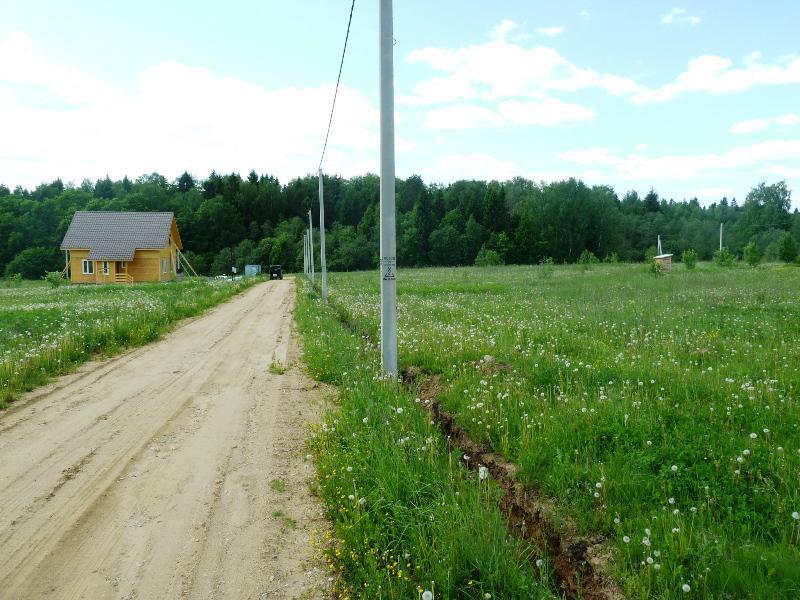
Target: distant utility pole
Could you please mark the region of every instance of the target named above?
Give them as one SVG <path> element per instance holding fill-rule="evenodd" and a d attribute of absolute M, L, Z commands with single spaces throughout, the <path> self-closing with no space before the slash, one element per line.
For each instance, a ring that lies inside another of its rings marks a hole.
<path fill-rule="evenodd" d="M 380 79 L 380 257 L 381 283 L 381 361 L 384 374 L 397 375 L 397 315 L 396 292 L 396 234 L 395 211 L 395 143 L 394 118 L 393 51 L 394 40 L 393 33 L 393 11 L 392 0 L 380 0 L 380 42 L 379 47 L 380 61 L 379 65 Z"/>
<path fill-rule="evenodd" d="M 312 212 L 310 208 L 308 212 L 309 220 L 309 253 L 310 271 L 312 284 L 315 283 L 315 270 L 313 248 L 313 233 L 312 216 Z"/>
<path fill-rule="evenodd" d="M 723 223 L 720 223 L 720 231 L 719 250 L 721 251 L 723 247 Z"/>
<path fill-rule="evenodd" d="M 327 288 L 327 272 L 326 261 L 325 238 L 325 220 L 324 207 L 323 184 L 323 177 L 322 170 L 319 168 L 319 198 L 320 220 L 320 247 L 321 269 L 321 288 L 323 301 L 327 302 L 328 293 Z"/>
<path fill-rule="evenodd" d="M 303 237 L 303 274 L 306 275 L 308 274 L 307 245 L 307 235 L 305 231 Z"/>

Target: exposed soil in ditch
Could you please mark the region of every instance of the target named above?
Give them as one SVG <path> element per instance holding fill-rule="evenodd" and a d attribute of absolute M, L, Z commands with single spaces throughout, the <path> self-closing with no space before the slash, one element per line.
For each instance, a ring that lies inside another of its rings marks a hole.
<path fill-rule="evenodd" d="M 421 401 L 448 440 L 450 448 L 458 448 L 466 454 L 465 462 L 469 468 L 476 471 L 482 466 L 487 468 L 504 493 L 500 507 L 506 518 L 509 529 L 513 534 L 529 541 L 548 554 L 559 590 L 567 597 L 592 600 L 625 598 L 616 585 L 605 573 L 610 553 L 604 546 L 602 537 L 588 538 L 579 535 L 561 519 L 554 519 L 553 506 L 534 491 L 516 481 L 517 466 L 473 439 L 457 424 L 454 416 L 443 409 L 438 401 L 442 386 L 441 378 L 437 375 L 427 377 L 415 366 L 403 372 L 404 381 L 417 389 Z"/>

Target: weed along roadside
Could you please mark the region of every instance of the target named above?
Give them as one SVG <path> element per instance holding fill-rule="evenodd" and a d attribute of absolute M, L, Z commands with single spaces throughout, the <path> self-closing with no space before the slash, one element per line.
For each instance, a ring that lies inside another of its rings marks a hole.
<path fill-rule="evenodd" d="M 126 286 L 67 286 L 51 287 L 42 283 L 20 287 L 0 288 L 0 368 L 0 409 L 23 393 L 47 382 L 51 377 L 67 373 L 96 354 L 113 356 L 130 347 L 142 346 L 157 339 L 182 319 L 195 316 L 248 288 L 259 280 L 252 278 L 231 283 L 199 279 L 173 283 L 138 284 Z"/>
<path fill-rule="evenodd" d="M 502 492 L 491 478 L 479 476 L 464 466 L 461 453 L 449 449 L 437 426 L 415 402 L 415 397 L 398 382 L 381 380 L 377 354 L 364 344 L 364 339 L 344 327 L 333 311 L 323 305 L 307 283 L 298 281 L 297 323 L 303 338 L 305 362 L 314 378 L 339 386 L 338 409 L 327 416 L 322 426 L 312 434 L 312 444 L 318 472 L 319 492 L 325 502 L 334 533 L 327 552 L 331 567 L 339 574 L 338 594 L 342 597 L 417 598 L 427 591 L 437 598 L 463 597 L 480 598 L 548 598 L 558 596 L 547 557 L 530 544 L 510 535 L 497 505 Z"/>
<path fill-rule="evenodd" d="M 316 440 L 341 441 L 333 454 L 378 434 L 368 423 L 395 426 L 413 407 L 436 444 L 448 444 L 464 481 L 490 482 L 481 510 L 495 515 L 505 537 L 528 553 L 527 567 L 520 562 L 515 573 L 541 583 L 544 566 L 549 593 L 579 597 L 796 597 L 800 580 L 800 496 L 799 372 L 800 307 L 796 293 L 800 275 L 796 270 L 725 270 L 709 264 L 658 279 L 630 265 L 598 265 L 588 270 L 560 266 L 541 275 L 539 267 L 407 270 L 399 290 L 400 358 L 406 377 L 404 385 L 376 381 L 377 286 L 368 273 L 334 274 L 331 278 L 331 308 L 307 313 L 316 334 L 305 336 L 311 366 L 346 390 L 340 411 Z M 379 461 L 384 450 L 410 452 L 418 458 L 425 443 L 406 441 L 397 429 L 386 440 L 335 460 L 320 453 L 345 497 L 368 500 L 370 492 L 383 489 L 369 463 L 361 463 L 358 479 L 331 470 L 346 467 L 350 456 Z M 372 517 L 391 537 L 392 525 Z M 300 302 L 309 311 L 310 295 Z"/>

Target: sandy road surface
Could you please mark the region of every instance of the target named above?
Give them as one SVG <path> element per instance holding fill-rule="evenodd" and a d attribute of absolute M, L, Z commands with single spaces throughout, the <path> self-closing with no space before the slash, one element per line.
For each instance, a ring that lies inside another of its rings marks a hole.
<path fill-rule="evenodd" d="M 328 578 L 320 563 L 312 558 L 311 530 L 324 528 L 320 507 L 308 492 L 309 465 L 305 463 L 305 424 L 318 414 L 321 402 L 313 384 L 295 367 L 280 375 L 269 372 L 272 361 L 291 366 L 296 350 L 290 327 L 294 295 L 293 281 L 262 283 L 170 333 L 161 341 L 103 362 L 91 364 L 32 395 L 28 401 L 0 415 L 0 598 L 324 598 Z"/>

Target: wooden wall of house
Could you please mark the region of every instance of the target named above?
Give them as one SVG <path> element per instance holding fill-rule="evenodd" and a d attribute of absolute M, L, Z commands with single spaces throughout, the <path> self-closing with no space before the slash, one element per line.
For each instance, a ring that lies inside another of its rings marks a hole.
<path fill-rule="evenodd" d="M 132 276 L 135 282 L 144 281 L 170 281 L 176 279 L 175 270 L 175 253 L 174 246 L 168 245 L 161 249 L 136 250 L 134 260 L 128 263 L 127 273 Z M 167 260 L 167 273 L 163 273 L 162 264 L 162 258 Z"/>
<path fill-rule="evenodd" d="M 70 266 L 71 282 L 75 283 L 88 283 L 92 284 L 109 283 L 113 283 L 116 272 L 116 261 L 108 261 L 109 265 L 109 271 L 108 275 L 103 275 L 102 265 L 103 261 L 94 261 L 94 265 L 95 269 L 93 274 L 84 274 L 82 262 L 89 254 L 90 250 L 69 250 L 70 260 L 69 262 Z"/>

